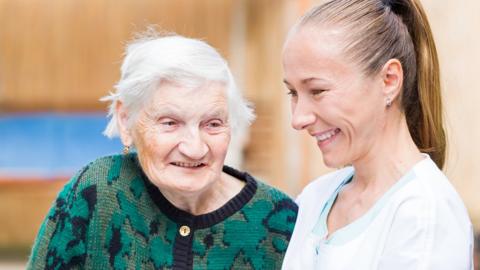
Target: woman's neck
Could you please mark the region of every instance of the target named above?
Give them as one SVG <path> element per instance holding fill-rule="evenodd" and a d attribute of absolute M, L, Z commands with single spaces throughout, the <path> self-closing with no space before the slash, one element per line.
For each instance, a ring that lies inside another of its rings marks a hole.
<path fill-rule="evenodd" d="M 409 132 L 405 117 L 401 117 L 396 121 L 387 121 L 382 133 L 378 137 L 374 147 L 371 148 L 369 152 L 357 160 L 352 163 L 355 169 L 354 183 L 359 187 L 370 188 L 376 190 L 380 189 L 383 190 L 391 186 L 412 168 L 416 163 L 420 161 L 423 157 L 414 142 Z"/>
<path fill-rule="evenodd" d="M 200 215 L 212 212 L 222 207 L 226 203 L 240 192 L 245 185 L 245 182 L 239 180 L 225 173 L 222 173 L 220 179 L 215 182 L 201 191 L 193 193 L 184 194 L 177 191 L 173 192 L 162 190 L 161 191 L 165 198 L 176 207 L 193 215 Z"/>

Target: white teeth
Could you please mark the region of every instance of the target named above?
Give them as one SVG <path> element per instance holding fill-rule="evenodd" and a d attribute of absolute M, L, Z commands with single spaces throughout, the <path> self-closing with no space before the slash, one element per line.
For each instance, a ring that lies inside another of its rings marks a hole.
<path fill-rule="evenodd" d="M 320 135 L 315 136 L 318 141 L 324 141 L 330 138 L 339 132 L 339 130 L 337 129 L 336 129 L 329 131 L 330 132 L 323 133 Z"/>
<path fill-rule="evenodd" d="M 190 168 L 197 167 L 203 164 L 204 163 L 198 162 L 193 163 L 179 162 L 173 162 L 173 163 L 175 166 L 186 167 Z"/>

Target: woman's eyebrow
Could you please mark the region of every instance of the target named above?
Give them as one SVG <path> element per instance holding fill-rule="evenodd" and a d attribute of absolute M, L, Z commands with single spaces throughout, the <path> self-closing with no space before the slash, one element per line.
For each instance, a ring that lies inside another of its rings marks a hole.
<path fill-rule="evenodd" d="M 147 112 L 148 115 L 156 117 L 163 116 L 170 116 L 181 115 L 182 113 L 183 112 L 174 106 L 168 105 L 165 106 L 155 107 Z"/>
<path fill-rule="evenodd" d="M 283 79 L 283 83 L 289 86 L 292 85 L 285 79 Z"/>
<path fill-rule="evenodd" d="M 223 109 L 215 109 L 207 111 L 204 115 L 205 117 L 212 118 L 222 118 L 228 115 L 228 113 L 225 109 L 221 108 Z"/>
<path fill-rule="evenodd" d="M 301 82 L 303 84 L 307 84 L 313 81 L 327 82 L 328 81 L 322 78 L 313 77 L 309 77 L 309 78 L 302 79 Z M 284 78 L 283 82 L 288 85 L 292 85 L 285 79 Z"/>

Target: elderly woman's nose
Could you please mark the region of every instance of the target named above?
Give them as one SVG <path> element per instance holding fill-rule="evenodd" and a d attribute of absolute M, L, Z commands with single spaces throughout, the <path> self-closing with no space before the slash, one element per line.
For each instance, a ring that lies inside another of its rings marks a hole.
<path fill-rule="evenodd" d="M 314 123 L 316 118 L 314 112 L 309 108 L 311 107 L 307 104 L 298 102 L 292 109 L 292 117 L 291 124 L 293 128 L 297 130 L 301 130 L 306 128 L 310 125 Z"/>
<path fill-rule="evenodd" d="M 190 131 L 192 132 L 188 132 L 188 135 L 184 137 L 182 141 L 179 145 L 179 149 L 181 153 L 192 159 L 200 159 L 204 157 L 207 153 L 208 151 L 208 147 L 204 140 L 202 139 L 201 134 L 197 131 Z"/>

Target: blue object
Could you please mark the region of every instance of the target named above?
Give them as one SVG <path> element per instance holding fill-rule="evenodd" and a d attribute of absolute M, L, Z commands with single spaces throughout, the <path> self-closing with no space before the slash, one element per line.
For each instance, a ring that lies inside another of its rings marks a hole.
<path fill-rule="evenodd" d="M 23 178 L 50 178 L 71 176 L 90 161 L 102 156 L 121 152 L 122 145 L 119 139 L 110 140 L 101 133 L 109 122 L 104 113 L 20 113 L 14 114 L 0 115 L 0 177 Z"/>

